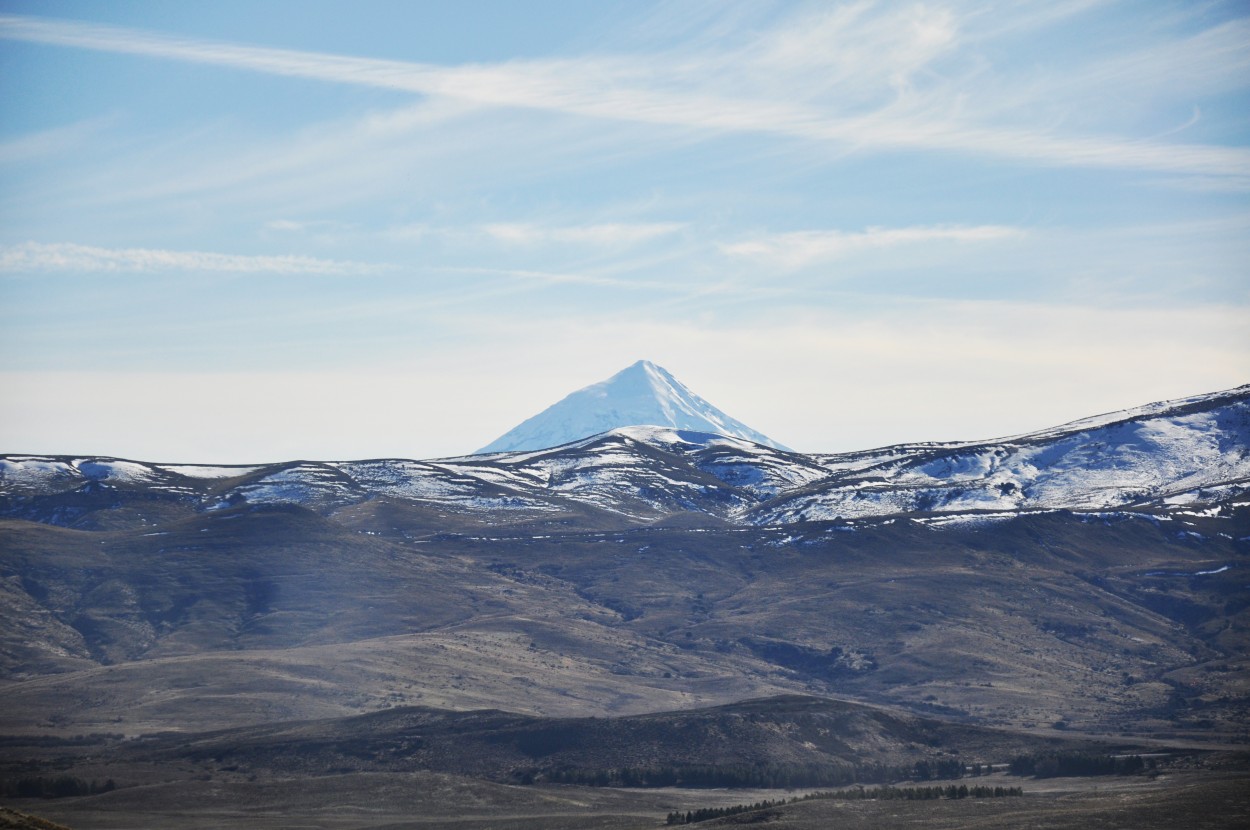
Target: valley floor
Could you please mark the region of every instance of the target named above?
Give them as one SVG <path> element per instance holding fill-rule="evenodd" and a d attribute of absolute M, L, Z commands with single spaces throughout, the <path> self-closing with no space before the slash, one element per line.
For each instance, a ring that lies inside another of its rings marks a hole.
<path fill-rule="evenodd" d="M 494 784 L 432 773 L 374 773 L 254 782 L 181 781 L 126 789 L 94 796 L 43 801 L 14 799 L 9 805 L 79 830 L 127 830 L 158 827 L 173 830 L 304 828 L 322 830 L 574 830 L 639 830 L 664 826 L 668 812 L 792 798 L 807 791 L 674 789 L 634 790 L 547 785 L 523 787 Z M 1096 828 L 1195 828 L 1199 830 L 1246 827 L 1250 822 L 1250 773 L 1245 770 L 1180 770 L 1155 777 L 1139 776 L 1032 780 L 998 775 L 976 779 L 981 784 L 1024 787 L 1024 797 L 922 801 L 851 801 L 816 799 L 700 823 L 705 828 L 761 823 L 778 830 L 813 830 L 835 826 L 850 830 L 913 827 L 941 830 L 960 828 Z"/>

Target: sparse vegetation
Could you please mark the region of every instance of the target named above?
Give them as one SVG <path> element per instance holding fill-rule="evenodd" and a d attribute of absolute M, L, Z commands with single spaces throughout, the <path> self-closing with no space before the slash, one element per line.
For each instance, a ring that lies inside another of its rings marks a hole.
<path fill-rule="evenodd" d="M 675 811 L 667 816 L 667 825 L 690 824 L 743 813 L 765 810 L 779 806 L 817 799 L 849 801 L 875 800 L 890 801 L 924 801 L 941 799 L 988 798 L 1016 797 L 1024 795 L 1020 787 L 950 785 L 943 787 L 883 787 L 871 789 L 855 788 L 834 792 L 822 792 L 773 801 L 768 800 L 746 805 L 690 810 L 683 813 Z"/>

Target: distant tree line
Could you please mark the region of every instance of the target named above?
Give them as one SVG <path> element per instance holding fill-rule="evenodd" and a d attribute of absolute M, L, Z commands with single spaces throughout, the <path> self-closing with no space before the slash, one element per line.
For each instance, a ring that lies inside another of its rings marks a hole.
<path fill-rule="evenodd" d="M 993 764 L 979 762 L 968 765 L 960 759 L 920 760 L 911 765 L 802 763 L 677 764 L 608 768 L 594 768 L 569 766 L 521 769 L 513 772 L 511 779 L 521 784 L 556 783 L 604 787 L 646 788 L 654 787 L 785 789 L 819 787 L 844 787 L 857 784 L 890 784 L 903 781 L 953 780 L 991 774 Z M 1011 775 L 1039 777 L 1114 775 L 1132 775 L 1155 767 L 1154 759 L 1144 760 L 1139 756 L 1116 756 L 1077 752 L 1016 755 L 1006 767 Z"/>
<path fill-rule="evenodd" d="M 1145 760 L 1138 755 L 1126 756 L 1117 756 L 1075 752 L 1035 755 L 1018 755 L 1011 760 L 1008 766 L 1009 774 L 1019 776 L 1032 776 L 1038 778 L 1061 777 L 1078 777 L 1108 775 L 1133 775 L 1156 766 L 1154 759 Z"/>
<path fill-rule="evenodd" d="M 911 765 L 861 764 L 779 764 L 659 765 L 640 767 L 602 768 L 567 767 L 521 770 L 513 778 L 524 785 L 539 782 L 574 784 L 587 786 L 638 787 L 738 788 L 782 789 L 804 787 L 834 787 L 858 784 L 882 784 L 905 780 L 918 781 L 959 779 L 968 771 L 961 760 L 918 761 Z M 981 764 L 973 766 L 974 774 L 980 774 Z"/>
<path fill-rule="evenodd" d="M 19 746 L 75 746 L 88 745 L 106 742 L 117 742 L 125 739 L 125 735 L 121 733 L 112 733 L 94 732 L 86 735 L 80 734 L 70 737 L 39 735 L 8 735 L 0 736 L 0 747 Z"/>
<path fill-rule="evenodd" d="M 62 775 L 57 777 L 29 776 L 13 779 L 0 779 L 0 797 L 13 798 L 56 798 L 92 795 L 111 791 L 117 787 L 111 778 L 102 783 L 95 780 L 88 781 L 68 775 Z"/>
<path fill-rule="evenodd" d="M 666 824 L 672 825 L 690 824 L 737 814 L 781 806 L 787 803 L 785 799 L 767 800 L 748 805 L 739 805 L 717 808 L 702 808 L 684 813 L 677 811 L 668 814 Z"/>
<path fill-rule="evenodd" d="M 1022 788 L 1016 787 L 988 786 L 975 785 L 971 787 L 963 785 L 952 785 L 942 786 L 914 787 L 897 787 L 889 786 L 870 789 L 858 788 L 834 792 L 822 792 L 809 794 L 797 800 L 823 799 L 846 800 L 918 800 L 1013 797 L 1024 795 Z"/>
<path fill-rule="evenodd" d="M 816 799 L 826 799 L 852 801 L 859 800 L 920 800 L 1017 797 L 1024 794 L 1020 787 L 948 785 L 946 786 L 910 787 L 901 788 L 889 786 L 870 789 L 857 788 L 834 792 L 819 792 L 789 799 L 769 800 L 748 804 L 716 808 L 703 808 L 686 812 L 676 811 L 668 814 L 666 824 L 671 825 L 690 824 L 731 815 L 759 810 Z"/>

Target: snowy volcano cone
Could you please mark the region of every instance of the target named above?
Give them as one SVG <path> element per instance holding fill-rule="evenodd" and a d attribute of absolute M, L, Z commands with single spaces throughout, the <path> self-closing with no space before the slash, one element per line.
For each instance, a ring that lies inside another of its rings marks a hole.
<path fill-rule="evenodd" d="M 691 391 L 663 368 L 646 360 L 640 360 L 606 380 L 578 390 L 547 409 L 522 423 L 482 449 L 478 453 L 537 450 L 555 446 L 620 427 L 635 426 L 658 426 L 738 437 L 778 449 L 788 449 L 726 414 Z"/>

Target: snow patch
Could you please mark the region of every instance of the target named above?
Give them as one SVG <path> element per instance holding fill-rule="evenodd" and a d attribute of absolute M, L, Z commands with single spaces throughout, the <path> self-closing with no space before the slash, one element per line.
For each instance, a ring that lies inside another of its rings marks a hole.
<path fill-rule="evenodd" d="M 156 465 L 156 469 L 190 478 L 209 479 L 221 479 L 248 475 L 264 468 L 260 466 L 224 466 L 202 465 L 170 465 L 162 464 Z"/>

